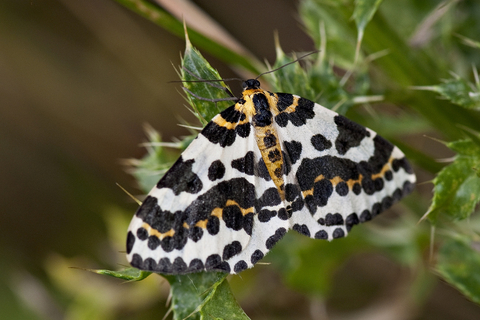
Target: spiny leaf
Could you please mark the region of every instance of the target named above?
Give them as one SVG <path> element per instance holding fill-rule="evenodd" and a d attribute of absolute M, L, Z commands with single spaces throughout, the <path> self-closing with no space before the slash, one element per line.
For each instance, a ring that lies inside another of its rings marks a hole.
<path fill-rule="evenodd" d="M 457 76 L 453 77 L 455 78 L 445 80 L 443 83 L 437 85 L 431 86 L 426 86 L 414 87 L 417 89 L 422 90 L 433 91 L 438 93 L 444 98 L 449 100 L 453 103 L 465 108 L 470 109 L 476 109 L 480 108 L 480 93 L 479 89 L 465 80 Z"/>
<path fill-rule="evenodd" d="M 305 68 L 301 67 L 300 62 L 284 67 L 274 72 L 269 76 L 273 79 L 274 91 L 281 92 L 292 93 L 311 100 L 331 109 L 335 108 L 336 113 L 344 114 L 353 104 L 353 99 L 352 95 L 346 92 L 340 83 L 341 79 L 336 75 L 331 64 L 321 61 L 320 57 L 312 64 L 308 56 L 304 62 Z M 275 63 L 272 69 L 278 68 L 295 60 L 286 55 L 277 43 L 276 51 L 277 55 Z M 355 89 L 359 89 L 363 86 L 354 86 Z M 359 94 L 364 94 L 364 87 L 362 92 L 358 91 Z"/>
<path fill-rule="evenodd" d="M 274 91 L 278 92 L 293 93 L 308 99 L 313 100 L 315 97 L 315 93 L 310 86 L 307 73 L 300 65 L 300 63 L 294 63 L 284 67 L 270 74 L 271 78 L 273 79 Z M 283 51 L 277 42 L 276 51 L 276 61 L 272 68 L 273 69 L 279 68 L 295 60 L 294 58 L 288 57 Z"/>
<path fill-rule="evenodd" d="M 169 275 L 165 276 L 171 285 L 172 299 L 172 308 L 174 312 L 174 320 L 187 319 L 209 319 L 213 318 L 234 319 L 244 320 L 249 319 L 245 314 L 236 301 L 230 290 L 225 273 L 204 272 L 185 275 Z"/>
<path fill-rule="evenodd" d="M 371 20 L 382 1 L 383 0 L 355 0 L 355 7 L 353 17 L 356 23 L 358 30 L 363 34 L 367 24 Z"/>
<path fill-rule="evenodd" d="M 162 140 L 160 135 L 157 131 L 150 127 L 146 127 L 145 130 L 147 134 L 149 142 L 146 145 L 148 153 L 140 160 L 127 160 L 126 164 L 133 167 L 132 173 L 143 191 L 148 192 L 158 181 L 175 160 L 176 155 L 168 152 L 165 149 L 162 145 Z"/>
<path fill-rule="evenodd" d="M 188 99 L 198 118 L 204 125 L 212 119 L 217 114 L 233 103 L 232 101 L 220 101 L 216 103 L 196 98 L 198 97 L 216 100 L 230 97 L 227 93 L 216 87 L 211 85 L 207 82 L 188 82 L 188 81 L 211 80 L 221 80 L 219 73 L 206 61 L 197 49 L 192 46 L 187 35 L 186 40 L 186 48 L 182 63 L 181 77 L 183 81 L 187 81 L 183 83 L 186 88 L 197 96 L 195 97 L 187 92 Z M 222 81 L 214 81 L 213 84 L 228 88 Z"/>
<path fill-rule="evenodd" d="M 442 214 L 451 219 L 456 220 L 460 220 L 469 217 L 480 200 L 480 179 L 474 170 L 480 168 L 480 153 L 477 146 L 472 142 L 457 142 L 448 145 L 458 152 L 463 152 L 458 155 L 453 163 L 441 170 L 434 180 L 434 195 L 431 206 L 428 211 L 428 216 L 431 221 L 435 222 L 440 214 Z"/>
<path fill-rule="evenodd" d="M 152 272 L 143 271 L 136 268 L 130 267 L 119 271 L 115 271 L 100 269 L 81 269 L 102 275 L 106 275 L 117 278 L 129 281 L 140 281 L 148 277 L 151 273 Z M 76 268 L 79 269 L 81 268 Z"/>
<path fill-rule="evenodd" d="M 448 282 L 454 286 L 466 296 L 476 303 L 480 303 L 480 275 L 478 271 L 480 268 L 480 251 L 479 253 L 480 242 L 469 239 L 447 239 L 438 252 L 438 259 L 436 267 L 439 274 Z"/>

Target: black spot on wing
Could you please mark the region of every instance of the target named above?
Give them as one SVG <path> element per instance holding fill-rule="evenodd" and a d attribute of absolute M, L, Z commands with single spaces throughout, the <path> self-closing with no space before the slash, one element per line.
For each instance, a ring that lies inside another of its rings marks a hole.
<path fill-rule="evenodd" d="M 345 221 L 345 224 L 348 232 L 350 232 L 351 228 L 355 225 L 359 224 L 360 221 L 357 214 L 355 213 L 351 213 L 353 214 L 348 215 Z"/>
<path fill-rule="evenodd" d="M 264 257 L 264 253 L 260 250 L 257 249 L 251 256 L 251 263 L 254 264 L 256 263 Z"/>
<path fill-rule="evenodd" d="M 306 124 L 307 119 L 311 119 L 315 116 L 315 112 L 313 110 L 314 106 L 314 102 L 308 100 L 303 98 L 299 98 L 297 106 L 295 107 L 295 111 L 291 112 L 282 112 L 278 114 L 275 118 L 276 123 L 281 127 L 286 127 L 289 121 L 295 126 L 298 127 Z"/>
<path fill-rule="evenodd" d="M 198 272 L 204 270 L 205 267 L 204 266 L 203 262 L 199 259 L 195 259 L 191 260 L 188 268 L 188 272 Z"/>
<path fill-rule="evenodd" d="M 341 115 L 334 116 L 334 121 L 337 126 L 339 133 L 335 142 L 335 146 L 339 154 L 344 155 L 351 148 L 359 146 L 361 142 L 365 137 L 369 137 L 370 133 L 366 129 L 366 128 L 352 121 Z"/>
<path fill-rule="evenodd" d="M 212 162 L 208 170 L 208 176 L 209 180 L 214 181 L 223 178 L 223 177 L 225 173 L 225 167 L 221 161 L 219 160 L 215 160 L 217 161 Z"/>
<path fill-rule="evenodd" d="M 306 236 L 310 237 L 310 231 L 307 225 L 303 224 L 302 225 L 298 224 L 295 224 L 292 229 Z"/>
<path fill-rule="evenodd" d="M 193 228 L 189 228 L 189 237 L 192 241 L 196 242 L 202 238 L 203 234 L 204 233 L 202 228 L 200 227 L 191 227 Z"/>
<path fill-rule="evenodd" d="M 209 256 L 208 256 L 206 260 L 205 265 L 206 270 L 210 270 L 214 269 L 221 264 L 222 260 L 221 256 L 217 254 L 213 254 Z"/>
<path fill-rule="evenodd" d="M 374 144 L 374 152 L 373 156 L 369 158 L 368 162 L 363 162 L 361 163 L 363 167 L 369 167 L 370 172 L 376 173 L 380 172 L 385 164 L 389 161 L 391 155 L 394 148 L 394 146 L 389 142 L 382 137 L 378 135 L 376 135 L 373 140 Z"/>
<path fill-rule="evenodd" d="M 232 160 L 231 164 L 232 168 L 236 169 L 241 172 L 249 175 L 253 175 L 254 173 L 254 155 L 253 151 L 249 151 L 244 157 L 233 160 Z"/>
<path fill-rule="evenodd" d="M 292 204 L 290 204 L 290 217 L 293 212 L 294 212 L 302 210 L 305 204 L 303 199 L 301 195 L 301 191 L 298 185 L 294 184 L 286 184 L 285 191 L 285 199 Z M 279 217 L 281 216 L 279 212 Z"/>
<path fill-rule="evenodd" d="M 256 171 L 255 174 L 260 177 L 266 180 L 266 181 L 270 181 L 271 179 L 271 177 L 269 173 L 263 158 L 260 158 L 260 159 L 256 168 L 255 167 Z"/>
<path fill-rule="evenodd" d="M 237 262 L 234 267 L 234 272 L 237 273 L 238 273 L 248 268 L 248 267 L 247 263 L 243 260 L 241 260 Z"/>
<path fill-rule="evenodd" d="M 235 107 L 235 105 L 233 105 L 219 113 L 221 114 L 219 115 L 226 121 L 232 123 L 236 123 L 240 121 L 243 121 L 246 117 L 246 115 L 242 112 L 238 111 Z"/>
<path fill-rule="evenodd" d="M 340 228 L 336 228 L 333 233 L 333 235 L 332 235 L 334 239 L 336 239 L 341 238 L 345 236 L 345 234 L 344 230 Z"/>
<path fill-rule="evenodd" d="M 258 220 L 261 222 L 266 222 L 270 221 L 271 218 L 277 215 L 277 212 L 274 210 L 262 209 L 258 214 Z"/>
<path fill-rule="evenodd" d="M 181 274 L 186 272 L 188 268 L 187 264 L 184 261 L 181 257 L 176 257 L 172 265 L 172 272 L 176 274 Z"/>
<path fill-rule="evenodd" d="M 221 112 L 219 116 L 217 116 L 229 123 L 236 124 L 235 126 L 230 129 L 223 126 L 218 125 L 215 121 L 215 119 L 208 123 L 202 131 L 201 134 L 207 138 L 211 143 L 218 144 L 223 147 L 230 146 L 234 143 L 237 135 L 243 138 L 249 136 L 251 128 L 250 123 L 237 124 L 239 121 L 243 121 L 246 117 L 244 113 L 240 112 L 235 109 L 235 105 L 233 105 Z"/>
<path fill-rule="evenodd" d="M 323 151 L 331 148 L 332 146 L 332 142 L 326 138 L 326 137 L 321 134 L 317 134 L 311 137 L 311 143 L 315 149 L 319 151 Z"/>
<path fill-rule="evenodd" d="M 283 174 L 287 175 L 290 173 L 291 169 L 291 161 L 285 152 L 282 149 L 282 155 L 283 161 L 282 165 L 281 170 L 277 176 L 278 177 L 279 177 Z"/>
<path fill-rule="evenodd" d="M 242 246 L 240 242 L 238 241 L 233 241 L 233 242 L 225 246 L 223 252 L 223 260 L 227 260 L 236 255 L 242 251 Z"/>
<path fill-rule="evenodd" d="M 157 188 L 170 188 L 177 195 L 183 192 L 194 194 L 199 192 L 203 186 L 202 182 L 198 176 L 192 171 L 192 167 L 195 160 L 191 159 L 184 162 L 182 156 L 181 156 L 157 184 Z"/>
<path fill-rule="evenodd" d="M 328 213 L 325 217 L 325 225 L 328 226 L 339 225 L 343 225 L 344 223 L 344 221 L 342 216 L 340 213 L 336 213 L 334 214 Z"/>
<path fill-rule="evenodd" d="M 313 187 L 313 198 L 308 199 L 310 205 L 314 205 L 317 207 L 322 207 L 327 205 L 329 199 L 333 192 L 333 186 L 330 181 L 326 179 L 322 179 L 314 183 Z M 310 213 L 313 215 L 317 211 L 309 206 Z M 307 197 L 305 200 L 307 201 Z"/>
<path fill-rule="evenodd" d="M 140 207 L 137 210 L 135 215 L 145 221 L 145 217 L 152 214 L 155 210 L 156 210 L 158 201 L 156 197 L 148 196 L 147 196 Z"/>
<path fill-rule="evenodd" d="M 146 240 L 149 236 L 148 231 L 144 228 L 142 227 L 137 230 L 137 235 L 138 239 L 142 241 Z"/>
<path fill-rule="evenodd" d="M 287 220 L 291 218 L 293 211 L 291 206 L 287 206 L 287 208 L 280 208 L 278 211 L 278 217 L 283 220 Z"/>
<path fill-rule="evenodd" d="M 395 172 L 398 172 L 399 169 L 402 168 L 408 173 L 410 174 L 414 174 L 413 169 L 409 163 L 406 159 L 407 158 L 402 158 L 400 159 L 394 159 L 392 162 L 392 167 Z"/>
<path fill-rule="evenodd" d="M 295 164 L 297 160 L 301 158 L 302 149 L 302 145 L 300 142 L 292 140 L 293 141 L 285 141 L 284 143 L 286 152 L 291 162 L 291 164 Z"/>
<path fill-rule="evenodd" d="M 346 196 L 348 194 L 349 190 L 348 186 L 343 180 L 336 185 L 335 190 L 340 196 Z"/>
<path fill-rule="evenodd" d="M 315 235 L 315 239 L 322 239 L 327 240 L 328 238 L 328 234 L 325 230 L 322 230 L 318 231 Z"/>
<path fill-rule="evenodd" d="M 127 254 L 130 254 L 131 250 L 132 251 L 135 241 L 135 237 L 134 235 L 130 230 L 127 234 L 127 241 L 126 246 Z"/>
<path fill-rule="evenodd" d="M 279 194 L 277 188 L 270 188 L 266 190 L 265 190 L 263 194 L 255 201 L 255 206 L 256 212 L 260 212 L 264 207 L 272 207 L 281 203 L 281 199 Z"/>
<path fill-rule="evenodd" d="M 373 154 L 367 161 L 355 162 L 345 158 L 336 157 L 328 155 L 312 159 L 304 158 L 298 169 L 296 174 L 297 180 L 302 191 L 313 189 L 313 195 L 309 195 L 305 197 L 305 202 L 309 210 L 313 215 L 316 211 L 318 206 L 325 206 L 333 191 L 333 187 L 329 180 L 338 177 L 343 180 L 336 185 L 335 190 L 340 196 L 345 196 L 349 192 L 347 184 L 345 182 L 351 180 L 359 180 L 360 174 L 362 177 L 361 184 L 357 183 L 353 184 L 352 190 L 355 195 L 359 195 L 363 191 L 369 196 L 384 189 L 385 183 L 384 179 L 380 177 L 372 179 L 373 175 L 380 173 L 383 168 L 388 162 L 391 156 L 394 146 L 380 136 L 376 135 L 373 140 L 374 146 L 374 150 Z M 322 179 L 316 179 L 323 175 Z"/>
<path fill-rule="evenodd" d="M 282 112 L 283 111 L 291 105 L 293 104 L 293 95 L 291 94 L 281 93 L 277 93 L 278 100 L 277 105 L 277 107 L 278 111 Z"/>
<path fill-rule="evenodd" d="M 271 249 L 286 233 L 287 230 L 284 228 L 280 228 L 276 230 L 274 235 L 273 235 L 267 239 L 266 244 L 267 249 Z"/>
<path fill-rule="evenodd" d="M 155 236 L 148 236 L 148 246 L 153 250 L 160 246 L 166 252 L 170 252 L 175 249 L 180 250 L 184 247 L 187 241 L 198 241 L 203 236 L 204 232 L 196 226 L 195 228 L 196 223 L 202 220 L 207 220 L 206 230 L 213 235 L 218 234 L 220 226 L 220 220 L 215 216 L 210 215 L 215 208 L 224 208 L 226 226 L 239 231 L 242 227 L 247 234 L 251 234 L 253 226 L 253 212 L 243 216 L 237 206 L 226 206 L 227 201 L 232 200 L 236 202 L 241 208 L 246 209 L 253 207 L 255 203 L 255 187 L 244 178 L 237 178 L 220 182 L 200 196 L 182 211 L 171 212 L 166 209 L 162 209 L 157 202 L 157 198 L 151 196 L 147 197 L 143 203 L 137 211 L 136 215 L 153 228 L 161 233 L 166 233 L 173 229 L 173 236 L 166 236 L 161 240 Z M 240 212 L 240 218 L 238 218 L 238 212 Z M 265 201 L 269 198 L 270 197 L 265 197 Z M 184 228 L 186 224 L 189 228 Z"/>
<path fill-rule="evenodd" d="M 223 219 L 227 227 L 232 229 L 236 231 L 238 231 L 242 229 L 244 225 L 244 217 L 239 207 L 235 205 L 231 205 L 226 207 L 223 209 Z"/>
<path fill-rule="evenodd" d="M 220 222 L 219 218 L 215 216 L 212 216 L 208 219 L 207 223 L 206 228 L 209 233 L 209 234 L 214 235 L 218 234 L 218 233 L 220 229 Z"/>

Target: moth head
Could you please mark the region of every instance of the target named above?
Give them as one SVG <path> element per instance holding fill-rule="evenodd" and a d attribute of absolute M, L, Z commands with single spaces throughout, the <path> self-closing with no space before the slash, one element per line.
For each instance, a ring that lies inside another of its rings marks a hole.
<path fill-rule="evenodd" d="M 242 85 L 244 91 L 246 90 L 255 89 L 259 89 L 260 87 L 260 82 L 258 80 L 254 79 L 250 79 L 245 81 L 244 81 Z"/>

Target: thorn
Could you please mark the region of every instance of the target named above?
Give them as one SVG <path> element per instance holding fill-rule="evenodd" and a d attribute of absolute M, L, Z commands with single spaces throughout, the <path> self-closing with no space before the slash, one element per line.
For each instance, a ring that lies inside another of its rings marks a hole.
<path fill-rule="evenodd" d="M 143 203 L 135 197 L 119 184 L 117 183 L 115 184 L 121 189 L 131 198 L 139 205 L 140 205 Z"/>

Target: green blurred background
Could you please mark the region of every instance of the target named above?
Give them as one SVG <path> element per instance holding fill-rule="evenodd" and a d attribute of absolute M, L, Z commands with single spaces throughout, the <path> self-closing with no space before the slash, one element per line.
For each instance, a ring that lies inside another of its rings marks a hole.
<path fill-rule="evenodd" d="M 185 42 L 110 0 L 14 0 L 0 1 L 0 196 L 2 206 L 0 220 L 0 319 L 161 319 L 166 311 L 165 302 L 169 287 L 158 277 L 151 277 L 144 283 L 125 284 L 69 267 L 116 269 L 127 261 L 122 253 L 126 227 L 137 206 L 114 183 L 118 183 L 134 194 L 141 194 L 133 179 L 126 171 L 120 160 L 143 157 L 145 150 L 139 143 L 146 141 L 143 126 L 146 122 L 159 131 L 166 142 L 189 131 L 176 125 L 183 119 L 194 121 L 180 93 L 179 85 L 167 82 L 179 79 L 174 69 L 179 63 Z M 372 308 L 398 304 L 398 319 L 480 319 L 480 308 L 442 282 L 432 284 L 433 290 L 423 305 L 405 311 L 396 291 L 402 289 L 398 282 L 409 273 L 381 256 L 352 257 L 338 273 L 338 286 L 333 291 L 330 304 L 339 315 L 330 319 L 368 319 L 368 310 L 361 309 L 369 303 L 355 302 L 361 284 L 383 295 Z M 277 30 L 284 52 L 314 50 L 313 43 L 303 31 L 297 16 L 297 2 L 292 0 L 205 1 L 195 2 L 254 54 L 273 63 L 275 56 L 273 34 Z M 232 286 L 242 305 L 253 319 L 267 319 L 278 312 L 278 319 L 322 319 L 324 305 L 311 300 L 282 285 L 279 275 L 263 272 L 265 287 L 257 288 L 251 283 L 242 289 L 242 281 L 248 282 L 250 275 L 248 270 L 243 279 L 234 279 Z M 223 77 L 236 76 L 226 65 L 204 53 L 207 58 Z M 360 269 L 363 279 L 349 280 L 350 275 Z M 444 148 L 437 154 L 451 156 Z M 428 1 L 433 5 L 439 1 Z"/>

